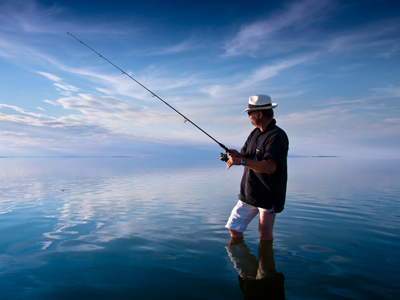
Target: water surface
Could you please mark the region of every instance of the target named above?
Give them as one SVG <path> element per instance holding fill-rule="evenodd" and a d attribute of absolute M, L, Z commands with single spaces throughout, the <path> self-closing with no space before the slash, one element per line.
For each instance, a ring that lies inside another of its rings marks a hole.
<path fill-rule="evenodd" d="M 238 271 L 225 246 L 229 241 L 229 233 L 224 226 L 232 208 L 236 204 L 242 166 L 227 170 L 220 161 L 182 162 L 178 159 L 166 160 L 129 158 L 1 158 L 0 165 L 0 299 L 243 299 L 243 294 L 239 286 Z M 396 160 L 365 161 L 340 158 L 294 158 L 289 158 L 289 177 L 286 209 L 277 216 L 273 246 L 276 271 L 284 275 L 284 291 L 287 299 L 400 299 L 399 285 L 400 221 L 399 203 L 400 187 L 400 162 Z M 249 225 L 245 238 L 250 254 L 257 258 L 259 243 L 256 220 Z"/>

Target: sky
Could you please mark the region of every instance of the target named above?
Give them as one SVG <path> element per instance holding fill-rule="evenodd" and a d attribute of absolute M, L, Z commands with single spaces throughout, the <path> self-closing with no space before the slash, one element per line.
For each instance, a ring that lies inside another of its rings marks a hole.
<path fill-rule="evenodd" d="M 267 93 L 278 106 L 274 109 L 277 125 L 286 131 L 290 141 L 289 156 L 338 156 L 372 158 L 400 158 L 400 23 L 400 1 L 374 1 L 310 0 L 288 1 L 172 1 L 38 0 L 0 0 L 0 156 L 107 156 L 180 155 L 195 159 L 204 155 L 218 155 L 223 150 L 211 139 L 116 68 L 68 34 L 72 34 L 120 68 L 175 108 L 217 140 L 229 148 L 240 149 L 253 128 L 247 115 L 241 112 L 247 107 L 249 96 Z"/>

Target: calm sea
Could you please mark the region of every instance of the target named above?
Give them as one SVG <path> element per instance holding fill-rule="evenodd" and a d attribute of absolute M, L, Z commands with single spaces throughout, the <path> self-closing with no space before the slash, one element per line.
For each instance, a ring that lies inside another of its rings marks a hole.
<path fill-rule="evenodd" d="M 266 258 L 259 248 L 256 219 L 252 222 L 246 233 L 245 243 L 236 247 L 224 247 L 229 241 L 229 232 L 224 226 L 232 208 L 236 204 L 242 166 L 228 170 L 221 161 L 182 161 L 177 158 L 166 159 L 110 158 L 0 158 L 0 299 L 74 299 L 244 299 L 244 293 L 249 300 L 261 293 L 267 299 L 321 299 L 400 299 L 400 160 L 354 160 L 342 158 L 305 158 L 290 157 L 289 162 L 289 176 L 286 208 L 276 219 L 274 234 L 273 252 L 267 251 Z M 262 258 L 269 267 L 266 277 L 245 277 L 247 273 L 257 274 L 257 268 L 262 269 Z"/>

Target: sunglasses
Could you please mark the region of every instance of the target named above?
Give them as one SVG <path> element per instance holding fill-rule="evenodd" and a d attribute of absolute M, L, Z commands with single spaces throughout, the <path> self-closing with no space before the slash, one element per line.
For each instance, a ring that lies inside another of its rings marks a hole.
<path fill-rule="evenodd" d="M 248 111 L 247 114 L 248 112 L 248 116 L 249 116 L 253 113 L 257 111 Z"/>

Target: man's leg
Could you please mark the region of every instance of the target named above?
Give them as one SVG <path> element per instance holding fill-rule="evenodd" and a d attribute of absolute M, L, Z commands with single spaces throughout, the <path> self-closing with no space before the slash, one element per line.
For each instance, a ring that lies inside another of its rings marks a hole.
<path fill-rule="evenodd" d="M 260 210 L 259 225 L 259 231 L 260 239 L 263 240 L 273 240 L 273 228 L 275 220 L 276 214 L 263 210 Z"/>
<path fill-rule="evenodd" d="M 241 232 L 240 232 L 233 230 L 230 229 L 230 234 L 231 236 L 230 243 L 225 246 L 231 246 L 235 245 L 240 244 L 244 241 L 244 234 Z"/>
<path fill-rule="evenodd" d="M 239 200 L 237 204 L 233 209 L 231 213 L 230 217 L 225 227 L 230 230 L 231 240 L 230 245 L 241 243 L 243 240 L 243 233 L 252 219 L 260 212 L 258 208 L 245 203 Z"/>
<path fill-rule="evenodd" d="M 241 232 L 230 229 L 230 231 L 231 237 L 238 238 L 243 238 L 244 236 L 243 232 Z"/>

